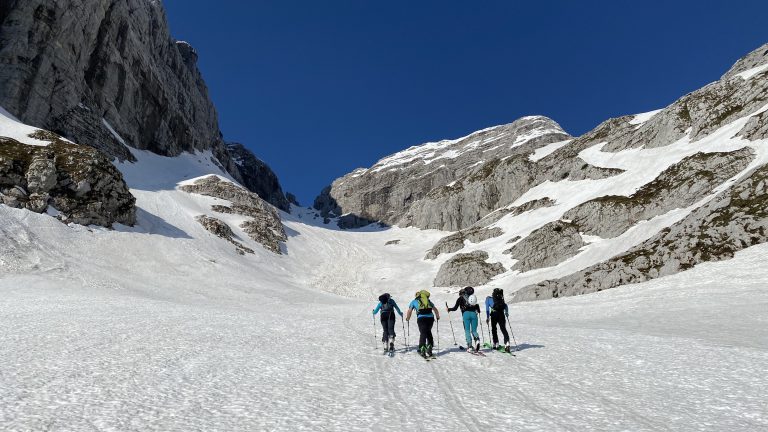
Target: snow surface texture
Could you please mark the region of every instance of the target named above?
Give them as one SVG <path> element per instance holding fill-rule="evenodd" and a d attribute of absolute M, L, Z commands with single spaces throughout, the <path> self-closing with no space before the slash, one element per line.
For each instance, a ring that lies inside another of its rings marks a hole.
<path fill-rule="evenodd" d="M 447 313 L 440 323 L 438 360 L 428 363 L 404 349 L 403 326 L 397 322 L 397 351 L 393 359 L 380 354 L 380 324 L 369 315 L 377 295 L 388 290 L 403 308 L 416 290 L 429 286 L 437 265 L 420 258 L 446 232 L 394 229 L 329 230 L 312 210 L 295 208 L 292 215 L 282 213 L 289 237 L 282 257 L 265 251 L 246 236 L 231 215 L 217 214 L 256 255 L 238 256 L 229 243 L 205 231 L 194 219 L 222 201 L 177 190 L 178 185 L 209 173 L 226 177 L 205 154 L 167 158 L 134 150 L 139 163 L 120 165 L 138 201 L 138 225 L 111 230 L 63 224 L 50 217 L 0 205 L 0 430 L 17 431 L 41 430 L 71 431 L 396 430 L 406 429 L 565 431 L 577 430 L 688 431 L 751 431 L 767 429 L 768 362 L 768 273 L 761 271 L 768 256 L 767 244 L 747 249 L 728 262 L 700 265 L 691 271 L 646 283 L 586 296 L 510 306 L 511 322 L 520 351 L 516 358 L 488 351 L 486 358 L 468 355 L 454 347 Z M 455 299 L 456 294 L 435 290 L 432 298 L 438 306 Z M 463 339 L 458 313 L 450 315 L 458 341 Z M 625 167 L 636 155 L 611 160 L 614 165 Z M 412 348 L 418 333 L 412 322 L 409 342 Z M 575 192 L 566 188 L 558 199 Z"/>
<path fill-rule="evenodd" d="M 39 131 L 40 129 L 23 124 L 11 114 L 1 107 L 0 108 L 0 136 L 13 139 L 23 144 L 39 146 L 46 146 L 50 144 L 50 142 L 29 137 L 34 133 Z"/>

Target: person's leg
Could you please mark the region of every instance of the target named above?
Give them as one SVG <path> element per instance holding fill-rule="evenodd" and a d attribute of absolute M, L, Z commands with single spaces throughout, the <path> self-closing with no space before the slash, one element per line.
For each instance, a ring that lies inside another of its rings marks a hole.
<path fill-rule="evenodd" d="M 467 311 L 468 312 L 464 312 L 462 316 L 465 333 L 465 338 L 467 342 L 468 347 L 472 345 L 472 342 L 470 334 L 471 332 L 471 319 L 470 315 L 475 317 L 475 313 Z"/>
<path fill-rule="evenodd" d="M 428 318 L 424 318 L 427 332 L 426 336 L 428 349 L 430 352 L 434 345 L 434 341 L 432 333 L 432 329 L 434 325 L 435 319 L 430 317 L 426 317 Z"/>
<path fill-rule="evenodd" d="M 492 335 L 492 339 L 494 346 L 499 343 L 498 342 L 498 337 L 496 325 L 497 325 L 497 315 L 495 314 L 491 314 L 491 321 Z"/>
<path fill-rule="evenodd" d="M 472 315 L 470 315 L 470 327 L 471 333 L 475 340 L 479 339 L 478 328 L 478 317 L 476 313 L 472 312 L 467 312 Z"/>
<path fill-rule="evenodd" d="M 422 352 L 426 349 L 427 335 L 428 330 L 427 323 L 427 318 L 417 318 L 417 322 L 420 334 L 419 337 L 419 351 Z"/>
<path fill-rule="evenodd" d="M 389 329 L 388 324 L 388 320 L 386 314 L 381 314 L 381 315 L 380 319 L 383 331 L 382 332 L 382 342 L 387 344 L 388 340 L 388 333 Z"/>
<path fill-rule="evenodd" d="M 395 327 L 396 319 L 394 312 L 392 312 L 388 321 L 388 335 L 391 341 L 392 340 L 396 337 L 395 331 Z"/>
<path fill-rule="evenodd" d="M 508 345 L 510 340 L 508 332 L 506 326 L 506 320 L 504 315 L 500 314 L 498 321 L 504 340 L 505 345 Z"/>

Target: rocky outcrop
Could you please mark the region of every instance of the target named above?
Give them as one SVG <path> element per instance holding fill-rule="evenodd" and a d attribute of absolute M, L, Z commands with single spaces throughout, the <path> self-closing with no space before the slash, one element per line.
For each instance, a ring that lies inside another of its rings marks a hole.
<path fill-rule="evenodd" d="M 207 176 L 196 181 L 191 185 L 180 186 L 182 190 L 190 193 L 194 193 L 221 199 L 232 202 L 230 206 L 214 205 L 211 210 L 221 213 L 236 214 L 250 218 L 240 226 L 247 235 L 267 249 L 281 255 L 280 243 L 288 240 L 277 210 L 262 200 L 259 196 L 217 176 Z"/>
<path fill-rule="evenodd" d="M 512 155 L 525 155 L 542 146 L 571 138 L 553 121 L 545 117 L 536 116 L 522 118 L 510 124 L 482 130 L 460 139 L 443 141 L 416 146 L 381 160 L 370 169 L 359 169 L 336 181 L 322 192 L 315 202 L 315 207 L 325 216 L 351 213 L 366 219 L 404 226 L 457 230 L 468 227 L 490 211 L 498 207 L 475 209 L 470 202 L 463 208 L 451 207 L 445 211 L 450 215 L 431 216 L 431 208 L 421 212 L 413 213 L 412 206 L 430 197 L 441 197 L 452 190 L 461 187 L 456 181 L 488 169 L 488 164 L 498 164 L 499 159 Z M 440 199 L 437 207 L 446 202 Z M 493 190 L 486 193 L 493 196 Z"/>
<path fill-rule="evenodd" d="M 473 243 L 478 243 L 491 238 L 497 237 L 503 234 L 502 229 L 497 227 L 493 228 L 475 227 L 460 231 L 439 240 L 428 252 L 424 259 L 434 259 L 443 253 L 452 253 L 461 250 L 465 246 L 465 241 L 469 241 Z"/>
<path fill-rule="evenodd" d="M 90 147 L 77 145 L 63 140 L 55 134 L 40 130 L 33 138 L 51 142 L 47 147 L 23 144 L 13 139 L 0 137 L 0 203 L 17 208 L 24 208 L 41 214 L 50 209 L 62 222 L 111 227 L 115 222 L 131 226 L 136 222 L 135 198 L 131 195 L 120 173 L 102 153 Z"/>
<path fill-rule="evenodd" d="M 638 221 L 647 220 L 676 208 L 686 208 L 712 193 L 715 188 L 745 169 L 755 156 L 750 148 L 744 148 L 736 151 L 724 153 L 697 153 L 668 168 L 655 179 L 630 196 L 607 196 L 588 201 L 566 212 L 564 218 L 572 221 L 582 233 L 607 238 L 615 237 L 623 233 Z"/>
<path fill-rule="evenodd" d="M 768 58 L 765 53 L 768 49 L 767 44 L 741 59 L 719 80 L 685 96 L 655 115 L 649 120 L 637 126 L 633 133 L 618 137 L 614 136 L 602 150 L 607 151 L 619 151 L 624 149 L 641 147 L 648 148 L 667 146 L 687 135 L 694 142 L 709 135 L 713 131 L 734 120 L 754 113 L 763 107 L 768 99 L 768 69 L 764 69 L 753 76 L 746 78 L 741 74 L 755 67 L 768 64 Z M 745 85 L 745 79 L 750 80 Z"/>
<path fill-rule="evenodd" d="M 105 119 L 128 145 L 172 157 L 184 151 L 206 150 L 221 142 L 216 112 L 208 96 L 208 91 L 196 64 L 194 51 L 187 43 L 177 42 L 171 38 L 161 1 L 152 0 L 65 0 L 53 2 L 41 0 L 12 1 L 3 3 L 1 16 L 5 17 L 0 26 L 0 104 L 25 123 L 46 127 L 62 135 L 101 149 L 111 156 L 126 160 L 131 157 L 119 140 L 101 120 Z"/>
<path fill-rule="evenodd" d="M 502 208 L 488 214 L 473 225 L 473 227 L 487 227 L 497 222 L 508 215 L 515 216 L 544 207 L 550 207 L 555 205 L 555 201 L 547 197 L 526 202 L 518 206 L 509 208 L 509 207 Z"/>
<path fill-rule="evenodd" d="M 595 292 L 627 284 L 637 283 L 686 270 L 702 262 L 728 259 L 741 249 L 768 241 L 768 166 L 763 166 L 728 190 L 721 193 L 707 204 L 695 210 L 684 219 L 630 250 L 609 260 L 560 279 L 546 281 L 525 287 L 514 295 L 514 301 L 539 300 Z"/>
<path fill-rule="evenodd" d="M 235 245 L 237 253 L 244 255 L 245 253 L 254 254 L 253 250 L 245 246 L 234 238 L 234 234 L 229 226 L 219 219 L 204 215 L 196 216 L 196 220 L 208 231 L 217 236 L 226 240 Z"/>
<path fill-rule="evenodd" d="M 507 270 L 499 263 L 489 263 L 485 261 L 489 258 L 488 253 L 483 251 L 475 251 L 467 254 L 457 254 L 442 265 L 433 283 L 434 287 L 451 286 L 477 286 L 486 284 L 495 276 L 503 273 Z"/>
<path fill-rule="evenodd" d="M 616 169 L 595 167 L 586 163 L 579 158 L 568 155 L 562 159 L 545 158 L 538 162 L 531 161 L 527 154 L 492 160 L 465 178 L 450 185 L 432 190 L 427 196 L 413 204 L 400 221 L 405 225 L 413 225 L 423 228 L 439 229 L 456 231 L 473 225 L 490 213 L 515 201 L 532 188 L 547 181 L 599 179 L 615 176 L 623 171 Z"/>
<path fill-rule="evenodd" d="M 128 146 L 167 156 L 176 156 L 183 152 L 211 151 L 217 162 L 237 180 L 284 211 L 287 203 L 274 174 L 262 163 L 245 149 L 235 150 L 235 156 L 247 163 L 238 166 L 222 140 L 216 112 L 197 64 L 197 52 L 186 42 L 176 41 L 171 37 L 162 4 L 159 0 L 8 0 L 0 3 L 0 105 L 25 123 L 53 131 L 77 143 L 92 146 L 121 161 L 134 159 Z"/>
<path fill-rule="evenodd" d="M 282 188 L 276 175 L 269 166 L 259 159 L 241 144 L 237 143 L 227 143 L 227 149 L 232 159 L 237 166 L 241 174 L 241 184 L 251 191 L 256 193 L 264 200 L 281 210 L 288 212 L 290 209 L 290 205 L 289 201 L 283 192 Z"/>
<path fill-rule="evenodd" d="M 509 254 L 518 261 L 511 269 L 523 272 L 539 268 L 554 266 L 577 254 L 586 243 L 582 240 L 577 226 L 571 223 L 563 221 L 554 221 L 534 231 L 529 235 L 504 252 L 505 254 Z"/>

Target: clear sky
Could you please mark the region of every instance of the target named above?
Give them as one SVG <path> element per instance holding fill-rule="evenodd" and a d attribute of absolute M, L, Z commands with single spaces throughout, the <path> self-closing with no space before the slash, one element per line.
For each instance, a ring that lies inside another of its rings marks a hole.
<path fill-rule="evenodd" d="M 553 118 L 573 135 L 583 134 L 607 118 L 661 108 L 685 94 L 719 78 L 738 58 L 768 41 L 768 2 L 763 0 L 699 1 L 552 1 L 352 0 L 258 1 L 164 0 L 174 38 L 190 41 L 200 54 L 199 64 L 217 109 L 226 140 L 242 142 L 276 171 L 285 190 L 296 194 L 303 205 L 309 205 L 324 185 L 358 167 L 368 167 L 383 156 L 423 142 L 462 136 L 484 127 L 508 123 L 523 115 L 540 114 Z"/>

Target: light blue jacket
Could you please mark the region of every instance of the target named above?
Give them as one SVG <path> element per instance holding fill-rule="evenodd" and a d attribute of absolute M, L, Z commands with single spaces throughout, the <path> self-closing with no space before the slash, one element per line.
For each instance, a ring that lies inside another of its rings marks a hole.
<path fill-rule="evenodd" d="M 417 319 L 420 317 L 430 317 L 434 318 L 434 315 L 431 308 L 435 307 L 431 300 L 429 302 L 430 312 L 428 313 L 419 313 L 420 306 L 419 303 L 418 299 L 414 299 L 409 305 L 409 309 L 415 309 L 417 312 Z"/>
<path fill-rule="evenodd" d="M 486 311 L 486 315 L 487 319 L 489 319 L 491 311 L 493 307 L 494 302 L 492 297 L 488 296 L 485 301 Z M 504 306 L 504 310 L 505 316 L 509 317 L 508 316 L 508 306 L 505 302 Z"/>

